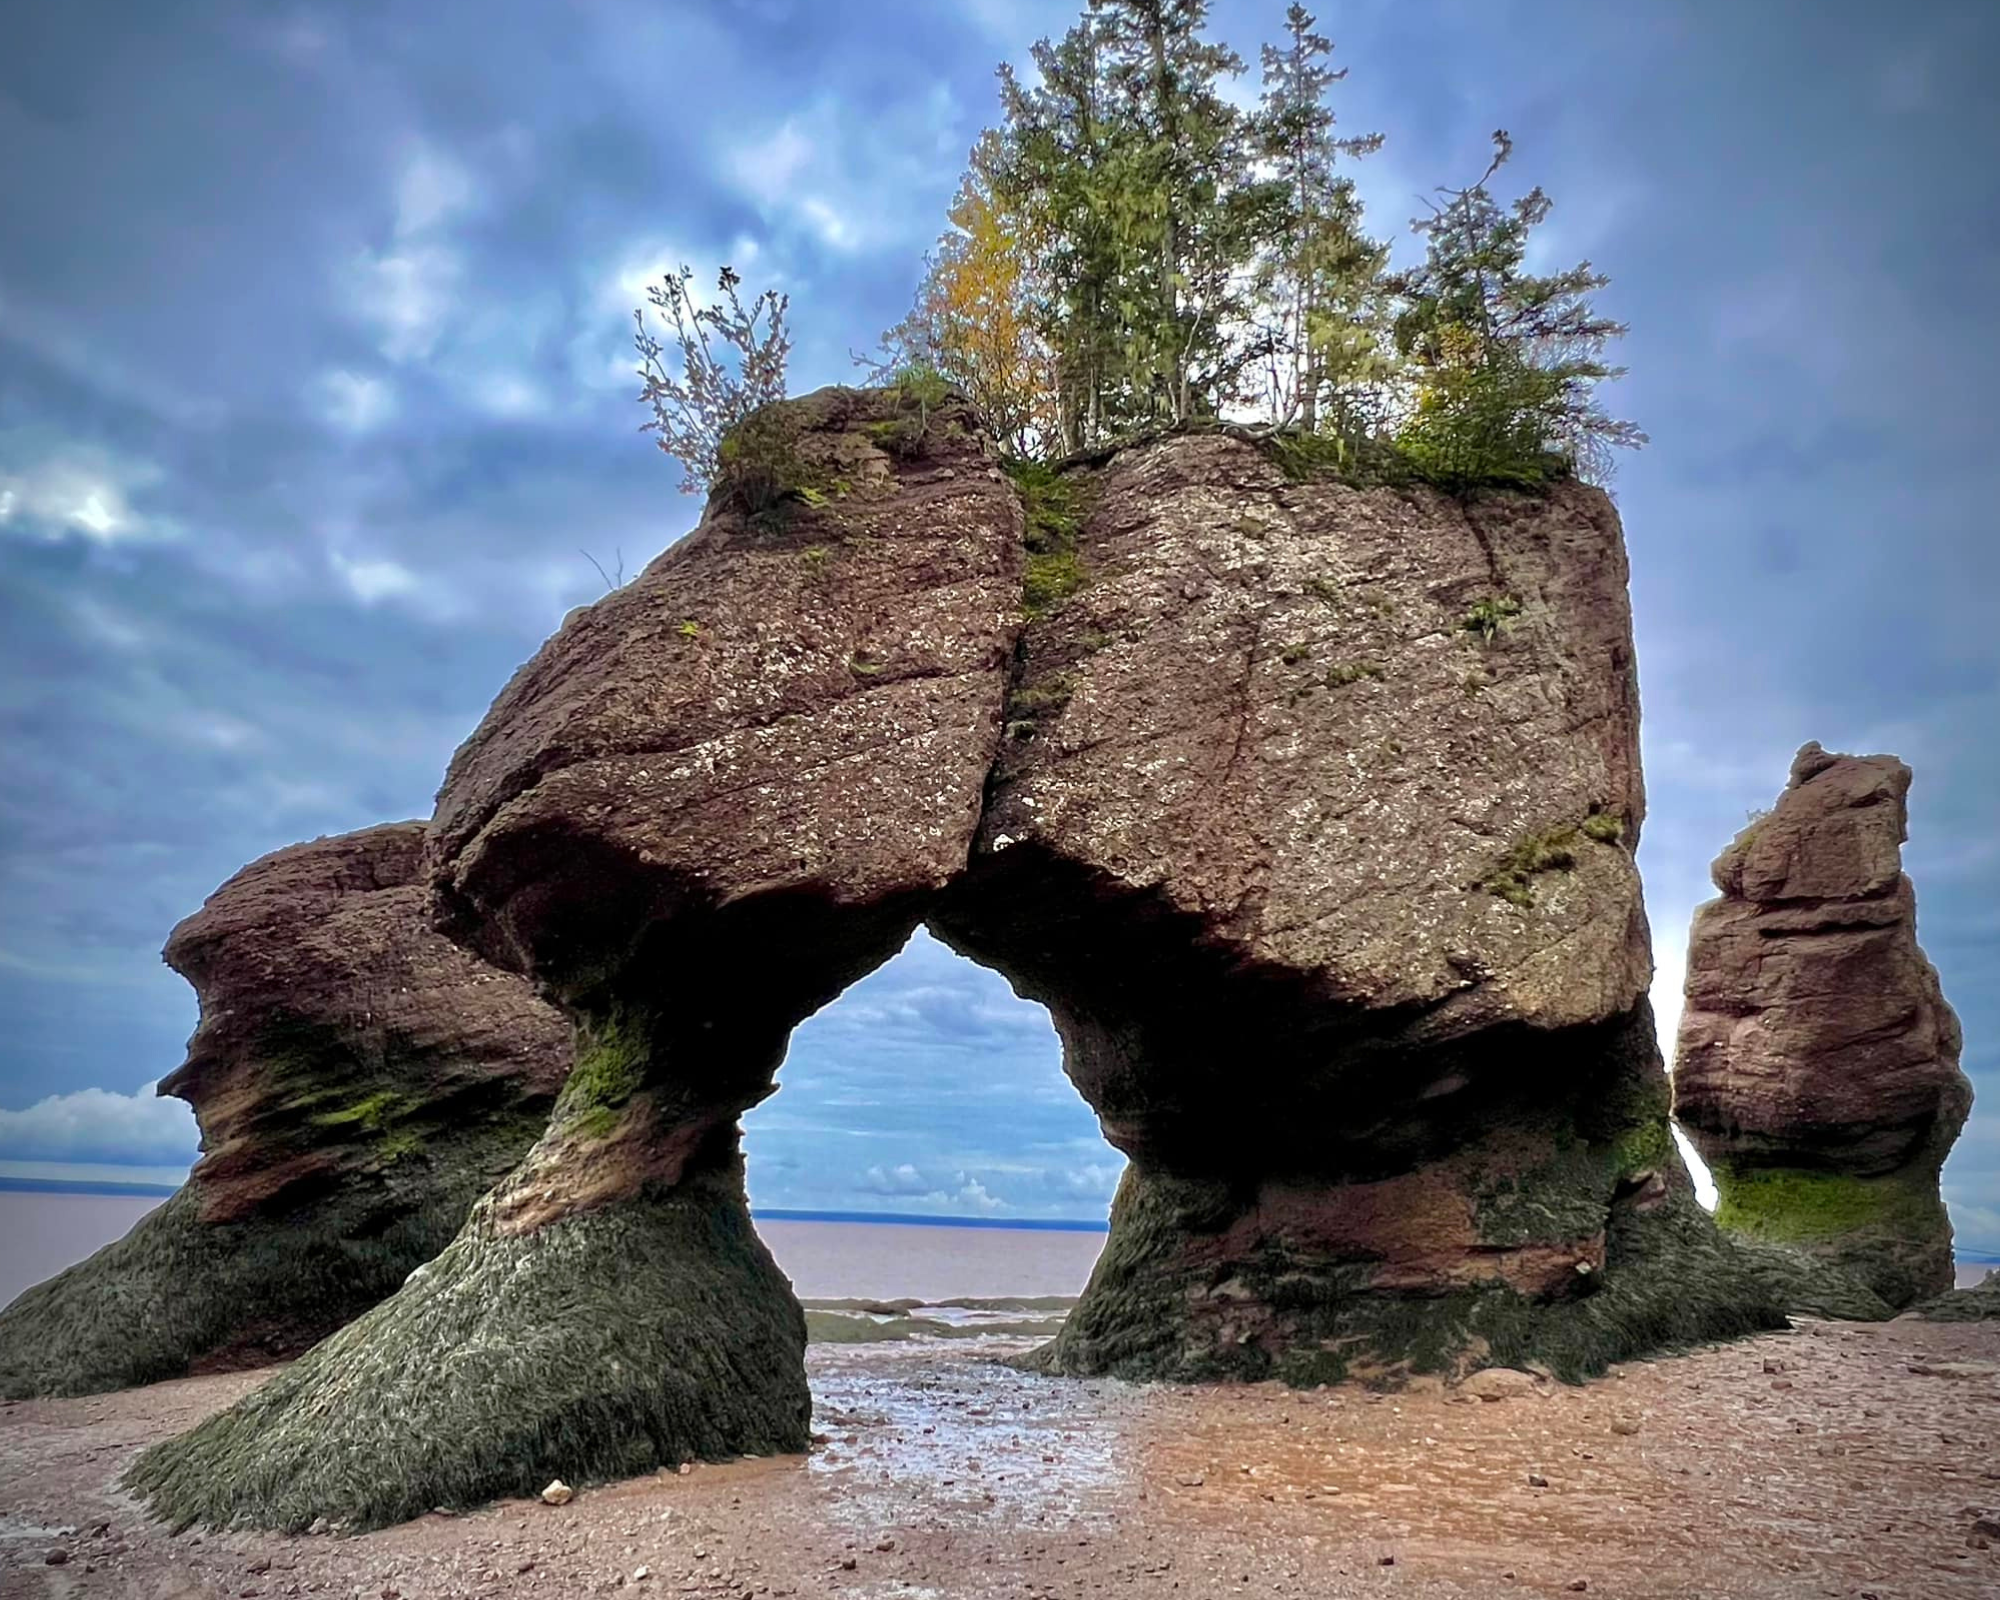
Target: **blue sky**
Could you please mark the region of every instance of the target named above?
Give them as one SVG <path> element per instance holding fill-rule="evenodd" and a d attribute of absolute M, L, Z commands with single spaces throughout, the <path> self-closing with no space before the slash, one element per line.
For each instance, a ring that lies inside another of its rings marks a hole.
<path fill-rule="evenodd" d="M 29 2 L 12 13 L 0 87 L 0 885 L 0 1174 L 31 1162 L 180 1170 L 193 1152 L 185 1111 L 146 1093 L 180 1059 L 193 997 L 156 955 L 168 928 L 246 859 L 293 840 L 426 812 L 443 765 L 512 668 L 601 584 L 580 550 L 634 571 L 694 522 L 675 470 L 635 432 L 629 312 L 663 267 L 735 265 L 793 295 L 795 389 L 848 376 L 848 355 L 900 315 L 971 140 L 994 113 L 992 66 L 1069 21 L 1074 6 L 989 0 L 320 4 Z M 1476 175 L 1495 125 L 1516 135 L 1518 176 L 1553 193 L 1548 258 L 1590 257 L 1614 278 L 1604 304 L 1634 325 L 1615 405 L 1654 437 L 1618 482 L 1633 562 L 1651 808 L 1642 854 L 1670 1028 L 1688 919 L 1717 848 L 1777 790 L 1797 744 L 1899 752 L 1917 768 L 1909 854 L 1925 942 L 1963 1019 L 1980 1106 L 1946 1174 L 1963 1243 L 2000 1253 L 2000 657 L 1989 368 L 2000 347 L 2000 121 L 1979 74 L 2000 48 L 2000 10 L 1975 4 L 1885 7 L 1834 0 L 1328 4 L 1319 9 L 1352 75 L 1338 92 L 1344 122 L 1389 139 L 1357 172 L 1377 230 L 1399 238 L 1422 190 Z M 749 1118 L 753 1196 L 763 1205 L 1072 1216 L 1102 1213 L 1118 1164 L 1064 1079 L 1040 1010 L 925 938 L 800 1031 L 778 1095 Z M 1216 29 L 1252 60 L 1283 5 L 1218 3 Z"/>

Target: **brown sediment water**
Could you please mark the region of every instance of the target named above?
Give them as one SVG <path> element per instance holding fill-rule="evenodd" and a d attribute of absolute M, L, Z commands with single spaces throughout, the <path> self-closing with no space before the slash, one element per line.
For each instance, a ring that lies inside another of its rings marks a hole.
<path fill-rule="evenodd" d="M 115 1487 L 136 1449 L 228 1404 L 262 1379 L 254 1373 L 195 1379 L 100 1398 L 0 1406 L 0 1595 L 49 1597 L 383 1595 L 419 1600 L 596 1595 L 918 1597 L 1128 1597 L 1569 1596 L 1911 1600 L 2000 1594 L 2000 1542 L 1978 1530 L 2000 1507 L 2000 1324 L 1824 1324 L 1629 1367 L 1580 1388 L 1506 1377 L 1404 1390 L 1150 1387 L 1030 1376 L 996 1361 L 1025 1342 L 966 1340 L 820 1346 L 809 1352 L 817 1437 L 811 1456 L 724 1464 L 589 1487 L 561 1508 L 521 1499 L 351 1538 L 198 1533 L 170 1539 Z"/>

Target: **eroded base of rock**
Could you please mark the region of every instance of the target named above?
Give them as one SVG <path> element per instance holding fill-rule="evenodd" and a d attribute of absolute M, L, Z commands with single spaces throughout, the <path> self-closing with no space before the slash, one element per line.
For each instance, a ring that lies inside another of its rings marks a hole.
<path fill-rule="evenodd" d="M 204 1222 L 201 1185 L 192 1182 L 143 1218 L 127 1235 L 22 1295 L 0 1313 L 0 1398 L 80 1395 L 293 1358 L 396 1291 L 412 1271 L 452 1242 L 476 1198 L 517 1155 L 523 1138 L 498 1127 L 484 1140 L 470 1136 L 450 1151 L 454 1170 L 442 1173 L 422 1155 L 413 1158 L 423 1172 L 404 1181 L 352 1179 L 331 1193 L 312 1194 L 294 1206 L 236 1221 Z"/>
<path fill-rule="evenodd" d="M 1824 1263 L 1834 1276 L 1852 1280 L 1896 1310 L 1948 1288 L 1954 1278 L 1951 1223 L 1938 1189 L 1938 1161 L 1919 1162 L 1912 1168 L 1875 1176 L 1801 1167 L 1754 1166 L 1723 1161 L 1712 1164 L 1719 1192 L 1717 1223 L 1748 1244 L 1780 1245 Z"/>
<path fill-rule="evenodd" d="M 1596 1374 L 1617 1361 L 1782 1327 L 1786 1317 L 1768 1285 L 1684 1191 L 1620 1200 L 1608 1213 L 1601 1265 L 1554 1292 L 1510 1283 L 1501 1273 L 1425 1289 L 1384 1286 L 1380 1262 L 1305 1255 L 1277 1240 L 1234 1263 L 1218 1260 L 1214 1246 L 1244 1219 L 1217 1215 L 1197 1186 L 1141 1178 L 1127 1184 L 1114 1211 L 1112 1240 L 1083 1300 L 1054 1341 L 1029 1359 L 1040 1371 L 1189 1382 L 1275 1379 L 1302 1387 L 1347 1380 L 1392 1385 L 1419 1374 L 1460 1375 L 1485 1366 L 1543 1367 L 1572 1382 Z"/>
<path fill-rule="evenodd" d="M 805 1322 L 788 1284 L 752 1229 L 737 1170 L 694 1177 L 665 1195 L 650 1194 L 575 1213 L 528 1233 L 502 1232 L 483 1203 L 460 1237 L 398 1292 L 227 1411 L 140 1456 L 125 1481 L 175 1527 L 247 1525 L 295 1533 L 319 1520 L 358 1530 L 510 1495 L 532 1495 L 557 1476 L 573 1484 L 631 1476 L 689 1460 L 801 1451 L 807 1446 L 810 1403 L 803 1367 Z"/>

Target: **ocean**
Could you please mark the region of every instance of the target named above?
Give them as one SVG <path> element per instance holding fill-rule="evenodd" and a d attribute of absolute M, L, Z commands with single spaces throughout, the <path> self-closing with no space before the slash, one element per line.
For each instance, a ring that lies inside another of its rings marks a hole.
<path fill-rule="evenodd" d="M 949 1316 L 951 1300 L 1019 1305 L 1023 1301 L 1065 1299 L 1079 1295 L 1105 1241 L 1104 1232 L 1083 1226 L 1009 1225 L 986 1219 L 965 1222 L 876 1220 L 845 1213 L 830 1217 L 792 1213 L 757 1217 L 756 1227 L 803 1301 L 846 1312 L 837 1302 L 883 1302 L 878 1314 L 923 1307 L 926 1320 Z M 0 1191 L 0 1305 L 122 1235 L 165 1197 Z M 1960 1261 L 1957 1278 L 1962 1286 L 1979 1282 L 1994 1263 Z"/>
<path fill-rule="evenodd" d="M 1081 1292 L 1106 1236 L 1090 1227 L 1004 1226 L 983 1218 L 971 1225 L 857 1219 L 851 1212 L 827 1219 L 790 1214 L 758 1218 L 755 1225 L 802 1300 L 940 1301 L 973 1298 L 996 1300 L 1071 1297 Z M 156 1196 L 0 1191 L 0 1305 L 117 1238 L 165 1198 Z"/>

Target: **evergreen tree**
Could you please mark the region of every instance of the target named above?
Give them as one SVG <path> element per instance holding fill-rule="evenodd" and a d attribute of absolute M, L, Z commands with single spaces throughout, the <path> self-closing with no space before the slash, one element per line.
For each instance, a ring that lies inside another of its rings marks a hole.
<path fill-rule="evenodd" d="M 1202 38 L 1208 0 L 1090 0 L 1119 131 L 1109 172 L 1111 211 L 1117 231 L 1138 248 L 1120 289 L 1130 360 L 1131 411 L 1137 419 L 1179 423 L 1233 400 L 1247 356 L 1239 331 L 1246 314 L 1243 273 L 1274 195 L 1250 180 L 1252 150 L 1243 117 L 1221 92 L 1223 81 L 1242 72 L 1241 59 L 1224 45 Z"/>
<path fill-rule="evenodd" d="M 1115 431 L 1128 354 L 1122 335 L 1120 287 L 1128 251 L 1117 226 L 1120 130 L 1108 113 L 1096 25 L 1087 17 L 1056 42 L 1038 41 L 1031 53 L 1038 73 L 1032 86 L 1023 85 L 1005 64 L 999 71 L 1005 128 L 995 145 L 992 178 L 995 197 L 1015 220 L 1024 250 L 1038 263 L 1036 291 L 1029 296 L 1028 316 L 1052 355 L 1057 442 L 1066 453 Z"/>
<path fill-rule="evenodd" d="M 1329 67 L 1332 46 L 1304 6 L 1294 1 L 1286 11 L 1284 43 L 1262 47 L 1263 89 L 1257 144 L 1281 191 L 1275 238 L 1259 275 L 1261 345 L 1269 370 L 1269 405 L 1279 426 L 1295 420 L 1308 433 L 1319 427 L 1323 397 L 1343 411 L 1354 409 L 1353 388 L 1383 374 L 1377 288 L 1388 250 L 1365 236 L 1354 183 L 1335 169 L 1339 156 L 1361 157 L 1381 148 L 1382 134 L 1339 137 L 1328 91 L 1347 74 Z"/>
<path fill-rule="evenodd" d="M 1395 328 L 1397 347 L 1417 366 L 1420 385 L 1415 416 L 1405 432 L 1404 445 L 1421 466 L 1444 478 L 1537 478 L 1565 464 L 1599 479 L 1608 473 L 1611 448 L 1640 446 L 1646 439 L 1633 423 L 1611 419 L 1595 399 L 1595 384 L 1623 373 L 1603 360 L 1605 348 L 1627 328 L 1596 313 L 1589 297 L 1609 281 L 1586 261 L 1563 272 L 1540 277 L 1524 270 L 1531 230 L 1548 216 L 1552 202 L 1537 187 L 1504 209 L 1487 186 L 1512 154 L 1512 141 L 1503 129 L 1494 134 L 1494 156 L 1478 181 L 1465 189 L 1439 189 L 1442 200 L 1411 226 L 1427 239 L 1427 261 L 1390 281 L 1403 303 Z"/>

